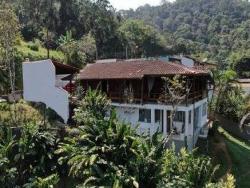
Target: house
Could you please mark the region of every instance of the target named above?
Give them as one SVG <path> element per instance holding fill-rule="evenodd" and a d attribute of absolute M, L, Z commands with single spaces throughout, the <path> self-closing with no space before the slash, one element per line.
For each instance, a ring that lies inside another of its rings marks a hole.
<path fill-rule="evenodd" d="M 180 62 L 152 59 L 138 59 L 122 60 L 111 59 L 107 60 L 100 60 L 93 64 L 88 64 L 78 75 L 79 70 L 73 67 L 50 60 L 46 60 L 33 62 L 27 61 L 23 63 L 23 93 L 25 101 L 40 102 L 45 103 L 47 108 L 51 108 L 67 123 L 71 115 L 70 94 L 74 89 L 74 77 L 77 73 L 83 88 L 86 90 L 91 87 L 93 89 L 100 89 L 107 94 L 108 98 L 112 101 L 112 106 L 116 109 L 119 119 L 129 123 L 134 127 L 138 126 L 138 132 L 141 134 L 145 133 L 152 135 L 157 131 L 162 133 L 167 138 L 173 130 L 172 139 L 178 146 L 186 146 L 189 150 L 193 149 L 199 137 L 207 136 L 208 117 L 207 110 L 209 95 L 209 90 L 211 86 L 211 76 L 206 69 L 201 69 L 193 64 L 193 66 Z M 186 94 L 185 98 L 177 107 L 177 111 L 174 118 L 173 127 L 170 124 L 171 118 L 170 114 L 173 109 L 173 105 L 167 101 L 162 102 L 160 98 L 162 94 L 164 83 L 162 77 L 172 77 L 175 75 L 184 75 L 190 86 L 190 91 Z"/>
<path fill-rule="evenodd" d="M 138 129 L 139 133 L 153 134 L 157 131 L 161 132 L 164 136 L 168 137 L 171 131 L 170 120 L 170 114 L 173 108 L 170 102 L 160 102 L 159 99 L 162 93 L 163 83 L 162 77 L 172 77 L 175 75 L 182 75 L 186 77 L 191 86 L 190 91 L 183 102 L 177 107 L 177 111 L 174 118 L 173 126 L 174 134 L 172 140 L 179 145 L 188 147 L 189 150 L 193 149 L 198 139 L 199 135 L 202 136 L 207 133 L 208 117 L 207 111 L 208 105 L 208 94 L 211 77 L 208 71 L 197 68 L 194 66 L 190 67 L 183 64 L 158 60 L 137 59 L 124 61 L 112 59 L 114 60 L 106 60 L 98 61 L 94 64 L 88 64 L 79 74 L 79 78 L 85 90 L 90 87 L 93 89 L 100 89 L 107 94 L 108 98 L 112 101 L 112 106 L 116 109 L 119 119 L 129 123 L 134 127 L 139 125 Z"/>
<path fill-rule="evenodd" d="M 73 76 L 79 72 L 77 68 L 54 61 L 48 60 L 39 61 L 31 62 L 28 60 L 22 64 L 23 72 L 23 96 L 26 101 L 37 102 L 45 104 L 47 108 L 51 108 L 53 110 L 63 119 L 66 124 L 70 116 L 70 105 L 69 107 L 70 99 L 69 101 L 70 93 L 74 90 L 73 83 Z"/>

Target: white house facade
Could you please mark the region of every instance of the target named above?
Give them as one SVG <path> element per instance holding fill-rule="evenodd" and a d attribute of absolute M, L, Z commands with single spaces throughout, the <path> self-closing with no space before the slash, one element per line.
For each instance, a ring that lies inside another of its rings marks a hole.
<path fill-rule="evenodd" d="M 28 61 L 24 62 L 22 67 L 23 69 L 23 96 L 26 101 L 44 103 L 47 108 L 51 108 L 53 110 L 63 119 L 66 124 L 70 116 L 69 109 L 69 92 L 64 88 L 71 80 L 61 80 L 66 77 L 78 71 L 71 67 L 67 66 L 54 62 L 50 60 L 44 60 L 42 61 L 38 61 L 32 62 Z"/>
<path fill-rule="evenodd" d="M 191 150 L 194 148 L 199 136 L 207 136 L 208 129 L 208 116 L 207 112 L 208 104 L 208 84 L 210 77 L 207 71 L 200 70 L 185 65 L 155 60 L 116 61 L 112 60 L 93 64 L 86 66 L 80 73 L 79 77 L 85 90 L 90 87 L 100 89 L 107 94 L 108 98 L 110 98 L 120 120 L 131 124 L 132 127 L 137 127 L 137 131 L 141 134 L 148 134 L 152 135 L 157 131 L 163 134 L 166 138 L 171 134 L 172 141 Z M 163 103 L 159 102 L 159 97 L 162 91 L 162 76 L 170 77 L 178 74 L 185 76 L 192 85 L 192 87 L 186 98 L 177 108 L 173 122 L 173 126 L 170 126 L 170 113 L 173 109 L 173 106 L 167 102 Z"/>

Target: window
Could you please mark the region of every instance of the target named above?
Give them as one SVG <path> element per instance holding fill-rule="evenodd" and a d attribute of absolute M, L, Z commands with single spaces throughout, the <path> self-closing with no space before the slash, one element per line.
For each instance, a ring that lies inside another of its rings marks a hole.
<path fill-rule="evenodd" d="M 159 131 L 162 132 L 163 132 L 163 110 L 155 109 L 154 114 L 155 112 L 155 122 L 159 127 Z"/>
<path fill-rule="evenodd" d="M 151 110 L 147 109 L 139 109 L 139 122 L 150 123 L 151 123 Z"/>
<path fill-rule="evenodd" d="M 197 107 L 194 111 L 194 129 L 196 130 L 198 127 L 200 123 L 200 107 Z"/>
<path fill-rule="evenodd" d="M 189 116 L 188 121 L 190 125 L 191 123 L 191 117 L 192 111 L 190 110 L 189 112 Z"/>
<path fill-rule="evenodd" d="M 202 116 L 208 115 L 207 114 L 207 103 L 204 103 L 202 107 Z"/>
<path fill-rule="evenodd" d="M 161 110 L 157 110 L 156 108 L 155 113 L 155 123 L 160 123 L 161 121 Z"/>
<path fill-rule="evenodd" d="M 179 111 L 175 113 L 174 121 L 183 122 L 185 122 L 185 112 L 183 111 Z"/>

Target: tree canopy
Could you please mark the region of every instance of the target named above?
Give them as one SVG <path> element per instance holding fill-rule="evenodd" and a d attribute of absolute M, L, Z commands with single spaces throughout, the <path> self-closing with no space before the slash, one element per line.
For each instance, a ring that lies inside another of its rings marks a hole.
<path fill-rule="evenodd" d="M 159 6 L 154 6 L 154 7 L 147 5 L 140 7 L 136 10 L 121 11 L 121 13 L 126 18 L 143 20 L 147 23 L 158 29 L 158 31 L 164 34 L 174 36 L 177 40 L 173 41 L 176 43 L 183 41 L 186 46 L 192 54 L 196 54 L 202 57 L 207 57 L 220 62 L 221 64 L 226 63 L 230 54 L 234 52 L 239 52 L 249 48 L 250 32 L 249 34 L 250 10 L 250 5 L 249 1 L 239 0 L 178 0 L 172 3 L 165 1 Z"/>

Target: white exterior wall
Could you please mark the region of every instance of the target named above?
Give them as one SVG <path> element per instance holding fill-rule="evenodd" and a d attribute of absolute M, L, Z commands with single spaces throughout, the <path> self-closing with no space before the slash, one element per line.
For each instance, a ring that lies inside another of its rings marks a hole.
<path fill-rule="evenodd" d="M 131 124 L 132 128 L 138 126 L 138 133 L 148 133 L 151 135 L 156 132 L 160 125 L 155 122 L 155 110 L 163 110 L 163 117 L 164 121 L 163 126 L 163 136 L 167 136 L 167 122 L 167 111 L 172 109 L 172 105 L 150 104 L 146 104 L 142 105 L 136 104 L 129 104 L 111 103 L 116 109 L 117 115 L 120 120 Z M 202 116 L 202 106 L 207 103 L 207 98 L 202 100 L 188 106 L 178 106 L 177 111 L 185 111 L 185 129 L 183 134 L 178 135 L 173 138 L 178 141 L 183 141 L 183 146 L 186 137 L 187 147 L 190 151 L 193 149 L 197 141 L 200 131 L 207 122 L 207 112 L 205 116 Z M 151 109 L 151 123 L 143 123 L 139 122 L 139 109 Z M 200 106 L 198 128 L 194 131 L 194 109 Z M 191 123 L 189 123 L 189 111 L 191 111 Z"/>
<path fill-rule="evenodd" d="M 68 92 L 61 88 L 56 86 L 56 73 L 55 68 L 51 60 L 42 60 L 44 61 L 30 62 L 23 62 L 23 93 L 25 101 L 40 102 L 46 104 L 46 106 L 54 110 L 60 116 L 61 116 L 65 123 L 66 123 L 69 117 L 69 96 Z"/>

